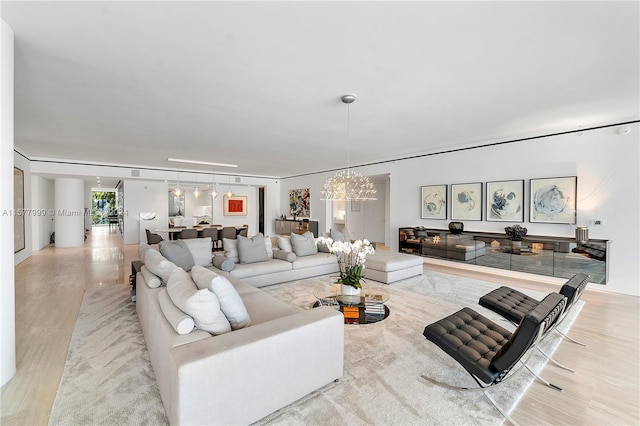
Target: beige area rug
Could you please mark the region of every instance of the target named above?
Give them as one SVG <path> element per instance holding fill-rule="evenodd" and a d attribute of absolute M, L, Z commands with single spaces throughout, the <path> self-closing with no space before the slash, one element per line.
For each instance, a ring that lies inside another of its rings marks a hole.
<path fill-rule="evenodd" d="M 336 383 L 332 383 L 259 421 L 259 425 L 340 425 L 344 424 L 373 425 L 455 424 L 498 425 L 504 421 L 502 417 L 480 392 L 457 392 L 435 386 L 421 378 L 422 374 L 457 385 L 471 386 L 476 384 L 458 364 L 421 335 L 426 325 L 466 306 L 470 307 L 497 321 L 506 328 L 512 328 L 498 316 L 478 305 L 478 298 L 499 285 L 455 276 L 425 271 L 425 275 L 386 285 L 369 280 L 368 285 L 380 287 L 390 293 L 388 318 L 376 324 L 360 325 L 345 325 L 345 375 Z M 52 412 L 50 425 L 167 424 L 157 387 L 133 304 L 129 300 L 126 285 L 101 289 L 87 290 L 73 335 L 64 374 Z M 332 277 L 326 276 L 270 286 L 262 289 L 275 297 L 304 309 L 310 309 L 315 300 L 312 290 L 315 285 L 332 281 Z M 532 376 L 522 369 L 513 379 L 490 392 L 504 409 L 512 408 L 532 381 Z M 552 352 L 561 340 L 554 332 L 543 343 L 546 352 Z M 546 361 L 535 353 L 529 363 L 538 372 Z M 560 329 L 567 330 L 584 302 L 580 302 Z M 541 293 L 523 291 L 533 297 L 543 297 Z"/>
<path fill-rule="evenodd" d="M 135 309 L 135 304 L 130 300 L 129 286 L 124 284 L 86 290 L 71 340 L 63 375 L 50 416 L 50 425 L 156 425 L 168 424 L 145 343 Z"/>

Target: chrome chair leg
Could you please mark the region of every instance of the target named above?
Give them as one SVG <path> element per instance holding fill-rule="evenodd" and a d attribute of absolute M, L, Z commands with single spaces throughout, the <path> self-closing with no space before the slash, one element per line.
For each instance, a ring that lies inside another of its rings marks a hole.
<path fill-rule="evenodd" d="M 504 381 L 491 385 L 487 387 L 482 387 L 482 386 L 475 377 L 472 376 L 478 383 L 480 387 L 476 388 L 454 386 L 444 382 L 439 381 L 425 375 L 421 375 L 422 378 L 437 386 L 443 387 L 447 389 L 458 391 L 480 391 L 498 411 L 500 414 L 514 426 L 519 426 L 519 424 L 504 410 L 499 406 L 495 400 L 491 397 L 487 391 L 488 388 L 497 386 L 505 382 Z M 511 377 L 515 372 L 508 376 Z"/>
<path fill-rule="evenodd" d="M 527 365 L 525 363 L 524 367 L 539 381 L 552 389 L 553 389 L 557 391 L 562 392 L 562 388 L 559 387 L 549 382 L 538 375 Z"/>
<path fill-rule="evenodd" d="M 558 367 L 575 374 L 575 370 L 572 369 L 562 364 L 555 360 L 549 355 L 543 351 L 540 347 L 537 347 L 537 350 L 549 361 Z"/>
<path fill-rule="evenodd" d="M 570 337 L 566 334 L 555 328 L 555 332 L 556 331 L 564 338 L 568 340 L 573 343 L 577 344 L 581 346 L 586 347 L 586 344 L 585 344 L 574 339 Z"/>

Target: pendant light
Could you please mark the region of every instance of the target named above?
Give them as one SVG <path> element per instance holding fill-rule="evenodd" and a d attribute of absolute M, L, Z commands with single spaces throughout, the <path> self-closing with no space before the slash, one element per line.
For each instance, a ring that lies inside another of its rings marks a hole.
<path fill-rule="evenodd" d="M 321 200 L 352 201 L 359 201 L 376 200 L 376 190 L 375 186 L 368 178 L 359 173 L 350 170 L 350 148 L 349 144 L 350 138 L 350 112 L 349 105 L 355 101 L 355 95 L 347 94 L 341 97 L 343 103 L 347 104 L 347 166 L 346 170 L 341 171 L 326 180 L 321 191 Z"/>
<path fill-rule="evenodd" d="M 217 185 L 215 182 L 215 167 L 212 167 L 212 190 L 211 195 L 212 199 L 213 199 L 217 198 L 218 194 L 217 189 Z"/>
<path fill-rule="evenodd" d="M 196 185 L 195 189 L 193 193 L 195 199 L 197 200 L 199 197 L 200 196 L 200 192 L 198 186 L 198 174 L 197 165 L 196 167 Z"/>
<path fill-rule="evenodd" d="M 228 173 L 228 177 L 229 187 L 228 192 L 226 194 L 227 198 L 230 198 L 234 196 L 234 194 L 231 190 L 231 185 L 230 187 L 231 181 L 231 177 L 230 173 Z"/>
<path fill-rule="evenodd" d="M 177 168 L 177 186 L 178 187 L 174 188 L 173 192 L 176 197 L 178 197 L 182 195 L 182 192 L 180 187 L 179 172 L 179 168 Z"/>

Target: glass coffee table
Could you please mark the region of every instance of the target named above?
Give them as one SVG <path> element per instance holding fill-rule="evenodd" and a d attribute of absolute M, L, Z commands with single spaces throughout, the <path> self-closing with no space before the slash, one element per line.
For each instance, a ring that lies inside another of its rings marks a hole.
<path fill-rule="evenodd" d="M 389 309 L 385 304 L 390 298 L 389 294 L 384 290 L 363 285 L 360 296 L 341 295 L 341 284 L 322 284 L 315 287 L 313 293 L 317 300 L 313 306 L 329 306 L 334 308 L 343 312 L 345 324 L 366 324 L 378 322 L 388 317 L 389 313 Z"/>

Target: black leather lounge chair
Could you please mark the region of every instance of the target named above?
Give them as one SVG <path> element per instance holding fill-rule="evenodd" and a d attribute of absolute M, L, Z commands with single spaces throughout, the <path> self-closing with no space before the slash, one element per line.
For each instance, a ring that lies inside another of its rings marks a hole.
<path fill-rule="evenodd" d="M 512 377 L 519 369 L 512 370 L 520 360 L 525 368 L 527 361 L 522 359 L 536 345 L 547 330 L 553 326 L 564 310 L 566 303 L 565 297 L 557 293 L 551 293 L 532 309 L 525 314 L 522 321 L 514 331 L 510 332 L 494 322 L 469 308 L 465 308 L 449 316 L 427 326 L 424 330 L 423 335 L 457 361 L 473 378 L 479 386 L 478 388 L 459 387 L 440 382 L 424 375 L 421 377 L 435 384 L 456 390 L 480 390 L 501 414 L 512 423 L 517 425 L 497 404 L 485 390 L 505 381 L 508 377 Z"/>
<path fill-rule="evenodd" d="M 532 309 L 541 302 L 512 288 L 503 286 L 488 293 L 480 298 L 479 304 L 484 307 L 497 313 L 515 324 L 519 324 L 523 317 Z M 560 293 L 567 298 L 567 303 L 565 311 L 562 316 L 556 324 L 559 325 L 569 311 L 580 298 L 583 291 L 590 279 L 589 274 L 577 273 L 562 286 Z M 577 343 L 583 346 L 585 345 L 572 339 L 556 329 L 556 331 L 572 342 Z"/>

